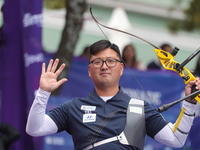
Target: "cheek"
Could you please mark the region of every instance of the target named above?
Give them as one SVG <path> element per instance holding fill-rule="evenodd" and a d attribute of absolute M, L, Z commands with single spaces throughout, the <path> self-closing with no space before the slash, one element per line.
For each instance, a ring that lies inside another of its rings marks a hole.
<path fill-rule="evenodd" d="M 88 74 L 90 78 L 94 77 L 95 72 L 94 68 L 92 68 L 88 67 Z"/>
<path fill-rule="evenodd" d="M 120 67 L 120 68 L 113 70 L 114 71 L 113 74 L 116 78 L 120 78 L 122 76 L 123 72 L 123 68 Z"/>

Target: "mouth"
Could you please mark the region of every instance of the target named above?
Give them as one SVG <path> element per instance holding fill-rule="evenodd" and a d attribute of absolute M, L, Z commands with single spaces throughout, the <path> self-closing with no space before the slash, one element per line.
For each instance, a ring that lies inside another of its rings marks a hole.
<path fill-rule="evenodd" d="M 103 76 L 110 75 L 110 73 L 105 72 L 103 72 L 101 73 L 99 74 Z"/>

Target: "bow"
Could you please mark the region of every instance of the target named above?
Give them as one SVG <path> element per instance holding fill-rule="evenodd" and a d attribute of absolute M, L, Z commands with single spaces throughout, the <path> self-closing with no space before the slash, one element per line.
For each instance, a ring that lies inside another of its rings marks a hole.
<path fill-rule="evenodd" d="M 123 33 L 137 38 L 147 43 L 153 47 L 154 47 L 154 51 L 156 54 L 163 67 L 167 70 L 171 70 L 179 74 L 184 81 L 185 84 L 189 84 L 187 83 L 189 82 L 196 79 L 192 73 L 188 68 L 184 67 L 186 64 L 200 52 L 200 47 L 181 64 L 174 60 L 174 56 L 177 54 L 179 49 L 175 47 L 175 49 L 170 53 L 160 49 L 153 44 L 146 40 L 140 37 L 130 33 L 117 29 L 106 26 L 98 22 L 92 13 L 92 8 L 90 4 L 90 13 L 93 19 L 97 24 L 98 25 L 100 25 L 108 29 L 109 29 Z M 159 113 L 160 112 L 165 111 L 170 107 L 176 104 L 181 101 L 186 99 L 189 97 L 191 97 L 198 101 L 200 104 L 200 90 L 194 92 L 195 90 L 195 86 L 193 86 L 193 93 L 181 99 L 180 99 L 168 104 L 164 104 L 164 105 L 158 108 Z"/>

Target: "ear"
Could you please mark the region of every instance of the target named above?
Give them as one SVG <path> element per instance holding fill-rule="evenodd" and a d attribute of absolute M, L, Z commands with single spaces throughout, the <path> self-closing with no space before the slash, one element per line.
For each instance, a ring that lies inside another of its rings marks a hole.
<path fill-rule="evenodd" d="M 122 77 L 124 69 L 124 65 L 125 64 L 121 63 L 121 72 L 120 74 Z"/>
<path fill-rule="evenodd" d="M 90 66 L 88 66 L 88 73 L 89 77 L 91 77 L 90 72 Z"/>

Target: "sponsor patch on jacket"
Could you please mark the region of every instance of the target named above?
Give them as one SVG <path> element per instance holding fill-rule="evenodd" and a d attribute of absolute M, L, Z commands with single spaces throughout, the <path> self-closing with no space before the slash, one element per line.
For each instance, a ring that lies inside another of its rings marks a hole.
<path fill-rule="evenodd" d="M 81 110 L 90 111 L 95 111 L 96 110 L 96 106 L 90 106 L 82 105 L 81 108 Z"/>
<path fill-rule="evenodd" d="M 95 122 L 96 120 L 96 114 L 83 114 L 83 123 L 91 122 Z"/>

